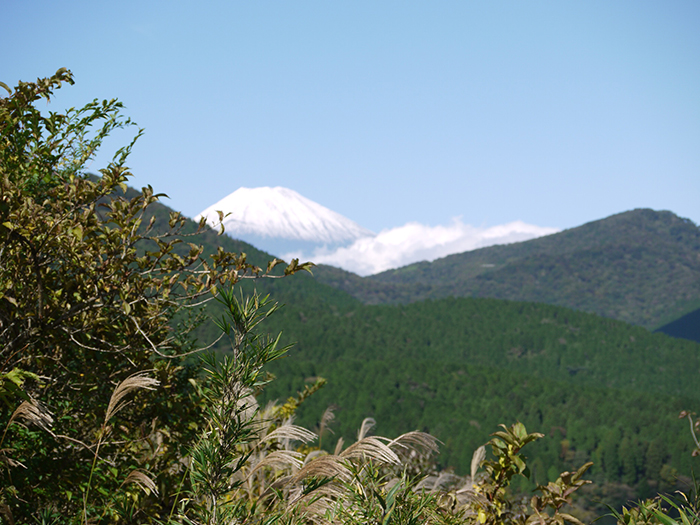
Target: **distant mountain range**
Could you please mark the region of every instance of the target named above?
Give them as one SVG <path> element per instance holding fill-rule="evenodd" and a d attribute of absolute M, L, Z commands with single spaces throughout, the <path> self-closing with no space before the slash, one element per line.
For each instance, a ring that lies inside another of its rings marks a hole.
<path fill-rule="evenodd" d="M 680 218 L 671 212 L 637 209 L 585 224 L 575 228 L 525 241 L 491 246 L 451 255 L 428 262 L 424 261 L 365 277 L 331 266 L 319 265 L 314 272 L 317 281 L 346 292 L 366 304 L 398 304 L 445 297 L 482 297 L 538 302 L 567 307 L 617 319 L 651 329 L 656 329 L 700 307 L 700 228 L 689 220 Z M 376 241 L 375 234 L 347 218 L 286 188 L 240 188 L 201 213 L 212 226 L 219 224 L 218 209 L 224 213 L 223 223 L 229 236 L 240 239 L 276 256 L 302 255 L 351 245 L 358 246 Z"/>
<path fill-rule="evenodd" d="M 430 262 L 417 263 L 364 278 L 332 266 L 320 265 L 315 268 L 313 280 L 304 279 L 301 295 L 308 296 L 308 287 L 314 282 L 320 285 L 315 293 L 318 301 L 324 302 L 334 288 L 340 292 L 333 300 L 346 304 L 351 297 L 365 304 L 403 304 L 444 297 L 472 296 L 547 303 L 589 312 L 643 326 L 649 329 L 696 341 L 700 339 L 700 228 L 691 221 L 677 216 L 671 212 L 638 208 L 558 233 L 524 242 L 493 246 L 453 255 Z M 296 224 L 303 224 L 309 213 L 315 215 L 313 226 L 286 235 L 339 239 L 369 232 L 339 215 L 324 226 L 318 221 L 324 214 L 333 219 L 337 214 L 285 188 L 259 188 L 257 202 L 273 206 L 277 195 L 283 197 L 281 202 L 297 201 Z M 263 265 L 270 256 L 247 242 L 219 236 L 210 230 L 200 234 L 198 240 L 212 253 L 219 244 L 232 251 L 247 251 L 251 260 Z M 200 214 L 212 218 L 212 209 L 225 209 L 247 194 L 241 189 Z M 258 234 L 272 237 L 277 231 L 275 224 L 258 221 Z M 151 209 L 165 222 L 170 208 L 156 203 Z M 240 211 L 232 218 L 248 216 Z M 126 195 L 133 197 L 136 193 L 130 189 Z M 193 222 L 187 231 L 196 229 Z M 255 223 L 252 219 L 240 222 Z M 237 223 L 229 221 L 231 228 Z"/>
<path fill-rule="evenodd" d="M 453 255 L 430 262 L 418 263 L 363 278 L 333 267 L 318 267 L 314 273 L 319 281 L 343 290 L 367 304 L 405 303 L 451 296 L 485 297 L 546 303 L 594 313 L 654 329 L 700 307 L 700 228 L 688 219 L 683 219 L 668 211 L 636 209 L 547 236 L 523 242 L 489 247 Z"/>
<path fill-rule="evenodd" d="M 216 228 L 222 221 L 229 236 L 246 241 L 276 256 L 283 258 L 298 258 L 340 267 L 361 275 L 369 275 L 419 261 L 428 260 L 481 247 L 527 240 L 559 231 L 555 228 L 536 226 L 519 221 L 488 227 L 476 227 L 463 223 L 456 217 L 447 225 L 430 226 L 414 222 L 383 230 L 376 234 L 362 227 L 353 221 L 289 189 L 280 187 L 261 187 L 257 188 L 241 188 L 202 211 L 195 219 L 206 217 L 209 224 Z"/>

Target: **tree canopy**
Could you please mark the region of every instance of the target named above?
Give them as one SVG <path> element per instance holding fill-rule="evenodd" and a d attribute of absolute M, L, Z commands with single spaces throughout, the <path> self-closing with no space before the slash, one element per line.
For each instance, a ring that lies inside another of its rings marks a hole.
<path fill-rule="evenodd" d="M 0 419 L 3 429 L 0 459 L 8 468 L 0 472 L 0 500 L 5 504 L 31 501 L 27 508 L 39 508 L 42 501 L 68 501 L 85 487 L 99 441 L 101 458 L 133 456 L 127 448 L 153 438 L 157 422 L 162 443 L 138 459 L 127 460 L 127 467 L 166 473 L 184 452 L 172 444 L 189 433 L 199 407 L 179 402 L 192 391 L 186 380 L 193 377 L 182 358 L 198 349 L 188 334 L 203 320 L 199 306 L 213 298 L 220 286 L 232 286 L 242 279 L 267 275 L 282 261 L 273 260 L 265 270 L 246 262 L 246 254 L 220 251 L 207 256 L 183 234 L 184 218 L 172 212 L 165 224 L 154 217 L 144 223 L 145 210 L 162 196 L 148 186 L 131 199 L 123 197 L 130 172 L 125 162 L 142 129 L 136 132 L 133 142 L 116 152 L 112 161 L 97 177 L 86 174 L 86 166 L 111 130 L 134 125 L 121 115 L 122 104 L 115 100 L 89 103 L 81 109 L 45 115 L 35 106 L 40 99 L 50 100 L 55 89 L 74 82 L 71 72 L 63 68 L 51 77 L 20 84 L 0 100 L 0 396 L 5 404 Z M 113 425 L 114 411 L 106 410 L 118 385 L 128 378 L 146 377 L 151 400 L 119 405 L 121 425 Z M 101 490 L 113 490 L 127 474 L 115 471 L 116 460 L 112 459 L 102 473 Z M 308 267 L 294 262 L 284 270 L 287 275 Z"/>

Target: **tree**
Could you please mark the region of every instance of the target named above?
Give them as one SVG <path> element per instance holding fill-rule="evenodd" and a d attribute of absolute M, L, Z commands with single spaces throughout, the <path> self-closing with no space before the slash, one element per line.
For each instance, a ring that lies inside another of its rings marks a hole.
<path fill-rule="evenodd" d="M 149 185 L 131 200 L 123 197 L 130 174 L 125 162 L 142 129 L 135 133 L 134 141 L 118 151 L 99 177 L 87 175 L 86 166 L 110 131 L 134 125 L 122 115 L 119 101 L 93 101 L 82 108 L 44 115 L 35 105 L 42 99 L 50 100 L 55 89 L 74 82 L 71 72 L 61 68 L 54 76 L 20 84 L 12 90 L 0 84 L 10 95 L 0 99 L 0 396 L 4 402 L 0 418 L 0 511 L 24 518 L 49 503 L 62 513 L 98 484 L 103 496 L 119 487 L 131 472 L 150 472 L 166 495 L 174 482 L 167 469 L 183 457 L 182 445 L 197 428 L 190 428 L 199 408 L 183 401 L 193 394 L 188 382 L 196 373 L 182 358 L 196 350 L 187 334 L 202 318 L 198 308 L 217 294 L 217 287 L 234 285 L 242 279 L 268 276 L 281 261 L 273 260 L 265 270 L 247 263 L 245 255 L 220 251 L 208 257 L 182 234 L 186 219 L 173 212 L 166 222 L 149 215 L 149 206 L 160 198 Z M 310 268 L 293 260 L 283 274 Z M 152 505 L 168 505 L 163 498 Z M 86 516 L 89 501 L 82 502 Z M 111 407 L 118 391 L 121 398 Z M 151 402 L 143 402 L 147 390 Z M 135 398 L 125 406 L 118 402 Z"/>

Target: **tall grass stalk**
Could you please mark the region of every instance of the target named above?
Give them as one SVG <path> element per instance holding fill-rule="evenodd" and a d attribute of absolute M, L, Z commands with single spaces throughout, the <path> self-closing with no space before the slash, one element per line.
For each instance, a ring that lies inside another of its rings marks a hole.
<path fill-rule="evenodd" d="M 108 423 L 115 415 L 125 407 L 127 403 L 124 399 L 131 393 L 139 389 L 153 390 L 159 385 L 159 381 L 148 376 L 148 372 L 138 372 L 125 379 L 116 386 L 110 398 L 103 422 L 98 433 L 98 439 L 96 445 L 87 486 L 83 494 L 83 524 L 88 525 L 88 519 L 87 504 L 91 487 L 99 456 L 99 452 L 105 438 L 109 432 Z M 145 475 L 141 473 L 141 478 Z M 140 483 L 144 483 L 143 478 Z M 146 484 L 148 486 L 155 486 Z"/>

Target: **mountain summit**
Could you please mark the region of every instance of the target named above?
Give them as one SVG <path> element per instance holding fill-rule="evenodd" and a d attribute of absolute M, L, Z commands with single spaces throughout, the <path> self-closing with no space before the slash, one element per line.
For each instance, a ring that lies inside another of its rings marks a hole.
<path fill-rule="evenodd" d="M 195 217 L 197 221 L 206 216 L 208 224 L 214 227 L 219 226 L 219 217 L 217 211 L 222 211 L 225 216 L 223 223 L 226 233 L 235 238 L 241 239 L 276 255 L 280 255 L 286 251 L 325 246 L 330 248 L 348 244 L 362 237 L 374 236 L 374 233 L 362 227 L 353 221 L 309 199 L 290 189 L 282 187 L 270 187 L 248 188 L 242 187 L 203 211 Z"/>

